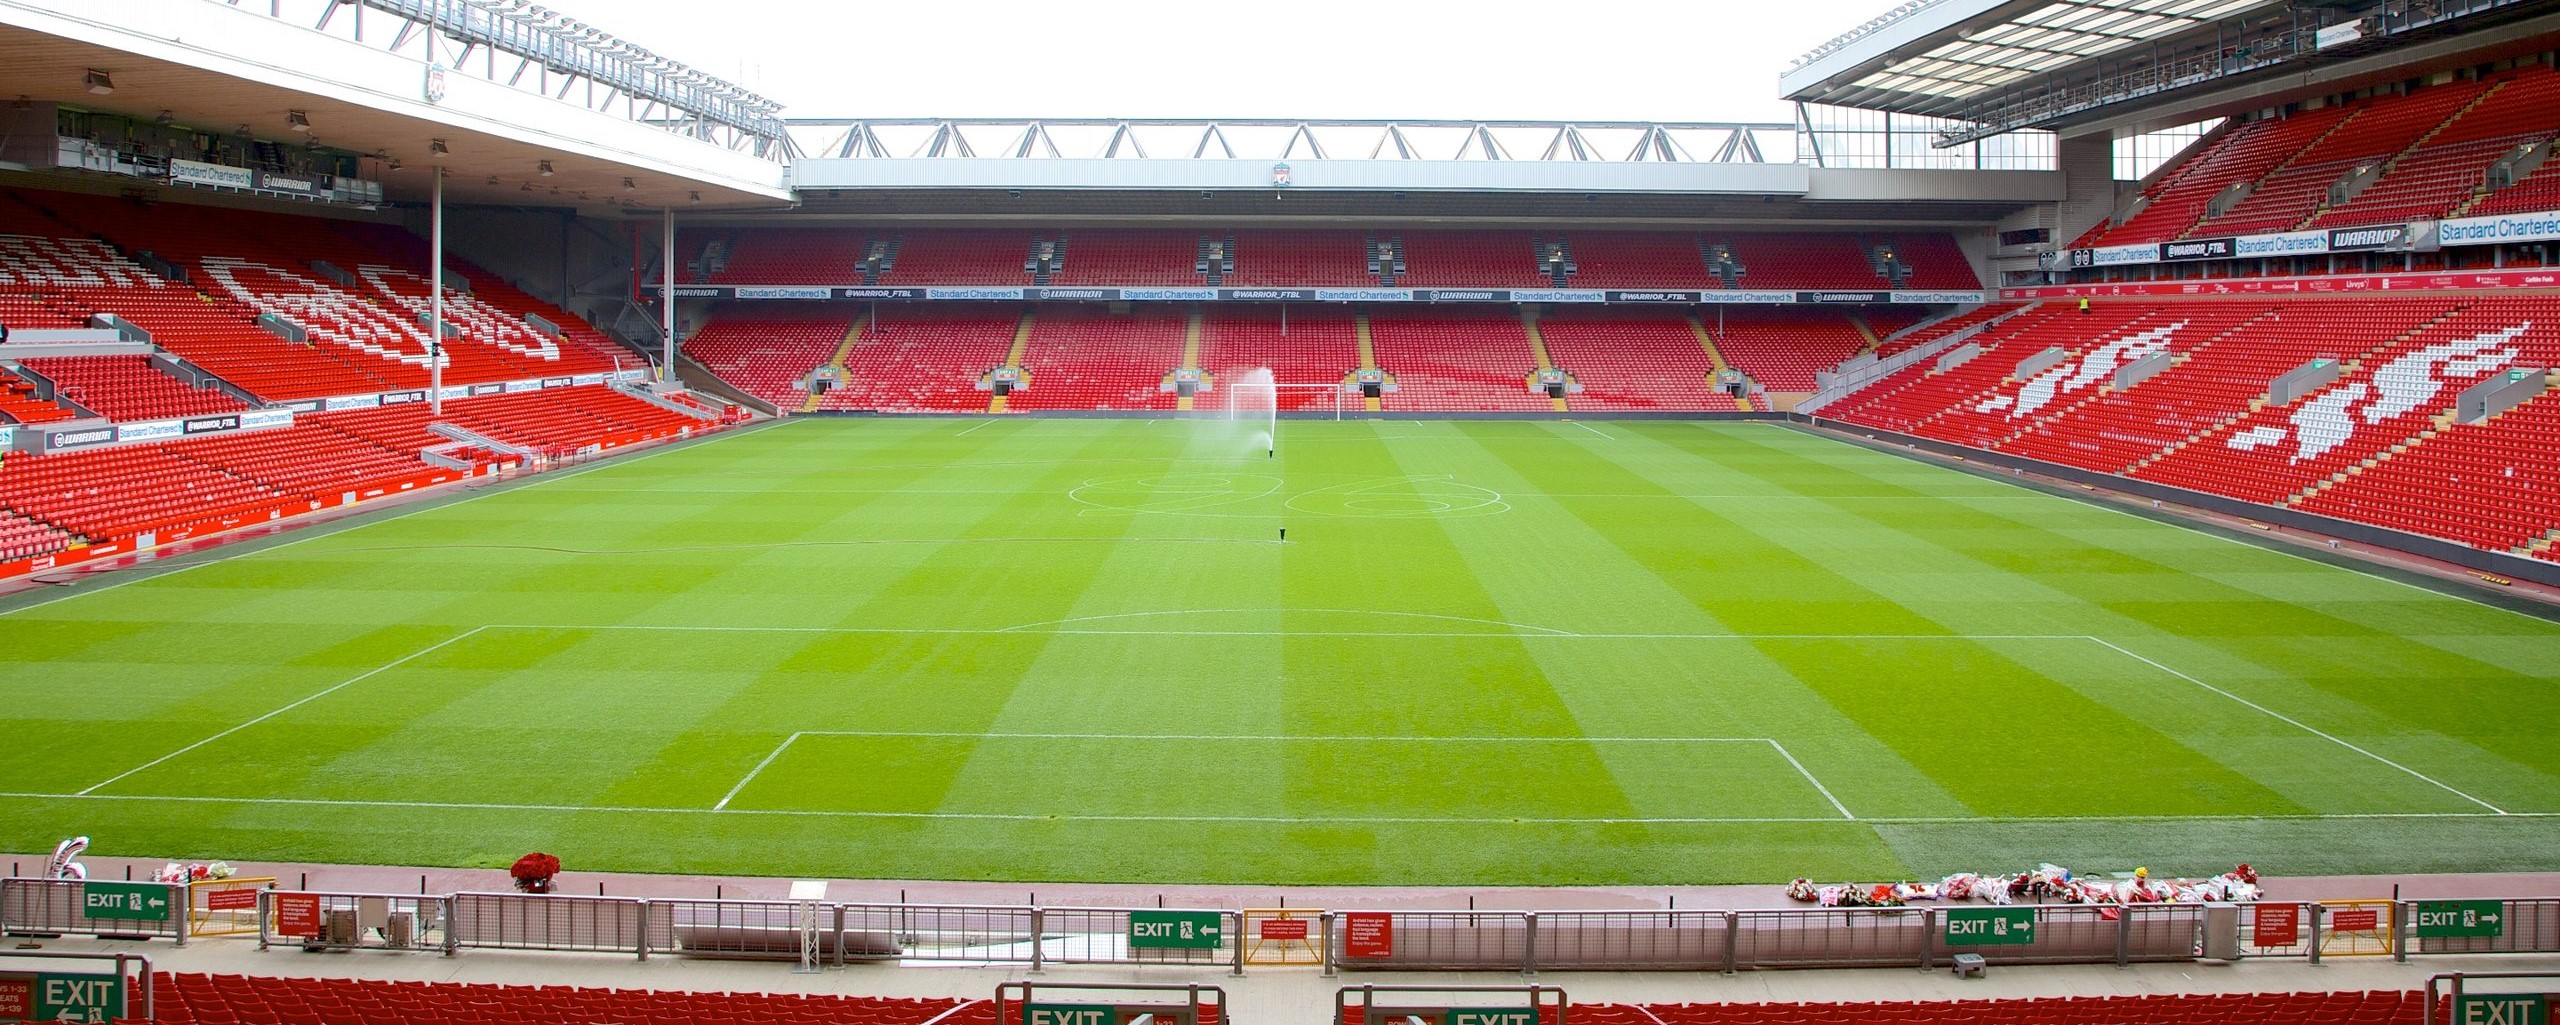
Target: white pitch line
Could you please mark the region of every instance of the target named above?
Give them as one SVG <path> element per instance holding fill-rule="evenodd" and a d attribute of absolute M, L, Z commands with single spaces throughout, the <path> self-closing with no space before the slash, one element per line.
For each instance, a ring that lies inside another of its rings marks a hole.
<path fill-rule="evenodd" d="M 207 737 L 82 790 L 76 796 L 87 796 L 106 786 L 171 760 L 245 729 L 434 652 L 477 634 L 488 628 L 476 627 L 400 658 L 318 692 L 314 693 Z"/>
<path fill-rule="evenodd" d="M 778 745 L 722 797 L 714 806 L 712 810 L 717 811 L 725 810 L 730 802 L 735 797 L 788 748 L 806 733 L 794 732 Z"/>
<path fill-rule="evenodd" d="M 2480 806 L 2498 815 L 2508 815 L 2506 811 L 2419 771 L 2231 692 L 2208 683 L 2104 639 L 2092 636 L 2088 639 L 2190 683 L 2407 774 Z"/>
<path fill-rule="evenodd" d="M 1434 736 L 1412 735 L 1326 735 L 1142 734 L 1120 733 L 901 731 L 811 730 L 792 734 L 792 740 L 804 736 L 831 736 L 888 738 L 1160 741 L 1321 742 L 1466 743 L 1723 743 L 1776 743 L 1771 737 L 1593 736 Z"/>
<path fill-rule="evenodd" d="M 2518 812 L 2498 814 L 2463 812 L 2362 813 L 2179 816 L 2173 815 L 2099 815 L 2005 818 L 1977 816 L 1915 817 L 1869 817 L 1852 822 L 1835 817 L 1599 817 L 1577 818 L 1350 816 L 1060 815 L 1032 813 L 916 812 L 803 810 L 715 810 L 704 808 L 467 802 L 341 800 L 313 798 L 250 798 L 211 796 L 69 794 L 0 792 L 0 800 L 71 800 L 564 813 L 703 815 L 912 820 L 974 820 L 1048 822 L 1149 822 L 1174 823 L 1448 825 L 1764 824 L 2029 826 L 2080 823 L 2148 823 L 2301 822 L 2393 820 L 2469 820 L 2510 821 L 2560 818 L 2560 812 Z"/>
<path fill-rule="evenodd" d="M 1615 436 L 1608 434 L 1577 420 L 1578 421 L 1570 421 L 1573 425 L 1581 428 L 1605 439 L 1613 441 L 1618 440 Z"/>
<path fill-rule="evenodd" d="M 964 436 L 988 425 L 998 422 L 996 419 L 987 419 L 954 435 L 955 438 Z"/>
<path fill-rule="evenodd" d="M 1857 817 L 1848 810 L 1831 791 L 1775 738 L 1762 738 L 1769 744 L 1814 787 L 1841 815 L 1844 820 L 1855 821 Z"/>
<path fill-rule="evenodd" d="M 1495 631 L 1432 632 L 1370 631 L 1043 630 L 1031 631 L 1018 628 L 971 628 L 808 627 L 658 624 L 490 624 L 484 629 L 542 631 L 622 631 L 947 636 L 1206 637 L 1414 638 L 1421 639 L 1476 638 L 1518 640 L 1706 640 L 1873 641 L 2088 640 L 2087 635 L 2065 634 L 1736 634 L 1714 633 L 1538 633 Z"/>

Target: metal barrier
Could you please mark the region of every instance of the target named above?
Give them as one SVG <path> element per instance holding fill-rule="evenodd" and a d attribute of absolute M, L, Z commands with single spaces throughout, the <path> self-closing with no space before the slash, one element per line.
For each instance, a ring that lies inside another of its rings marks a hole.
<path fill-rule="evenodd" d="M 184 947 L 186 940 L 186 894 L 184 884 L 0 878 L 0 935 L 85 935 L 101 937 L 167 937 Z"/>
<path fill-rule="evenodd" d="M 91 973 L 35 973 L 37 987 L 70 983 L 76 988 L 68 993 L 48 993 L 42 987 L 30 994 L 29 1006 L 19 1008 L 29 1021 L 44 1020 L 83 1021 L 130 1019 L 150 1020 L 156 1017 L 153 972 L 148 956 L 120 953 L 42 952 L 13 950 L 0 952 L 0 962 L 17 960 L 111 962 L 113 975 L 101 976 Z M 95 1005 L 99 996 L 106 995 L 118 1006 L 111 1010 Z M 101 994 L 95 984 L 112 979 L 109 993 Z M 37 1015 L 49 1012 L 57 1017 L 40 1020 Z M 140 966 L 138 973 L 127 970 L 130 963 Z"/>
<path fill-rule="evenodd" d="M 1019 981 L 1000 983 L 994 992 L 995 1025 L 1129 1025 L 1143 1020 L 1151 1025 L 1220 1025 L 1231 1020 L 1223 988 L 1198 984 L 1098 984 Z M 1125 998 L 1133 994 L 1167 994 L 1183 994 L 1181 1002 Z M 1079 999 L 1087 995 L 1124 997 L 1103 1002 Z"/>
<path fill-rule="evenodd" d="M 1321 965 L 1325 961 L 1323 928 L 1330 920 L 1321 909 L 1295 908 L 1244 909 L 1245 963 L 1249 965 Z"/>
<path fill-rule="evenodd" d="M 1830 908 L 1734 912 L 1725 965 L 1726 972 L 1749 968 L 1926 966 L 1934 923 L 1927 910 Z"/>
<path fill-rule="evenodd" d="M 188 932 L 190 936 L 240 935 L 255 932 L 258 926 L 259 891 L 276 883 L 272 877 L 191 880 L 187 884 Z"/>
<path fill-rule="evenodd" d="M 1046 907 L 1034 909 L 1040 963 L 1229 965 L 1235 975 L 1243 972 L 1242 914 L 1231 911 Z M 1149 923 L 1193 923 L 1195 928 L 1180 934 L 1157 935 Z M 1196 928 L 1204 915 L 1217 929 Z"/>
<path fill-rule="evenodd" d="M 799 960 L 803 937 L 800 918 L 803 902 L 777 901 L 652 899 L 648 903 L 648 946 L 651 950 L 688 956 L 778 960 Z M 820 904 L 815 957 L 836 965 L 845 964 L 849 958 L 898 957 L 898 948 L 884 935 L 875 938 L 846 930 L 844 906 Z"/>
<path fill-rule="evenodd" d="M 374 949 L 443 952 L 447 947 L 449 897 L 411 894 L 326 893 L 260 890 L 256 928 L 260 950 L 275 945 L 298 946 L 306 950 Z"/>
<path fill-rule="evenodd" d="M 1334 966 L 1346 968 L 1487 970 L 1494 969 L 1534 970 L 1530 919 L 1521 911 L 1456 912 L 1400 911 L 1338 913 L 1349 926 L 1335 929 L 1330 952 Z M 1377 934 L 1362 923 L 1383 921 L 1386 931 L 1380 940 L 1363 939 Z"/>
<path fill-rule="evenodd" d="M 447 928 L 442 949 L 449 955 L 462 948 L 526 949 L 633 953 L 642 961 L 649 957 L 648 931 L 649 901 L 626 898 L 510 893 L 457 893 L 447 899 Z"/>
<path fill-rule="evenodd" d="M 2402 902 L 2399 960 L 2411 952 L 2434 955 L 2485 953 L 2560 953 L 2560 897 Z"/>
<path fill-rule="evenodd" d="M 2240 956 L 2244 958 L 2298 958 L 2317 962 L 2320 955 L 2321 906 L 2315 903 L 2269 902 L 2240 905 Z"/>
<path fill-rule="evenodd" d="M 2315 957 L 2342 956 L 2383 956 L 2400 950 L 2399 917 L 2394 900 L 2336 900 L 2319 902 L 2319 915 L 2323 923 Z"/>
<path fill-rule="evenodd" d="M 838 946 L 836 965 L 851 959 L 893 959 L 939 962 L 1008 963 L 1038 964 L 1041 960 L 1040 921 L 1035 908 L 1017 906 L 870 904 L 834 904 L 838 932 L 863 938 Z"/>
<path fill-rule="evenodd" d="M 1543 911 L 1528 914 L 1532 944 L 1528 959 L 1530 968 L 1572 970 L 1705 969 L 1726 966 L 1731 922 L 1723 911 L 1655 912 L 1599 911 Z"/>
<path fill-rule="evenodd" d="M 2080 964 L 2111 963 L 2120 966 L 2138 962 L 2189 961 L 2200 957 L 2203 926 L 2209 904 L 2135 904 L 2131 905 L 2033 905 L 2033 915 L 2031 941 L 1999 946 L 1952 944 L 1936 929 L 1929 930 L 1932 940 L 1931 965 L 1961 951 L 1980 954 L 1988 964 Z M 1946 909 L 1931 908 L 1928 915 L 1934 923 Z"/>
<path fill-rule="evenodd" d="M 1492 986 L 1364 985 L 1338 988 L 1332 1025 L 1384 1025 L 1414 1021 L 1433 1025 L 1568 1025 L 1570 1001 L 1563 988 L 1542 985 Z M 1488 1003 L 1486 994 L 1513 994 L 1518 1002 Z M 1459 994 L 1464 1002 L 1445 999 Z"/>

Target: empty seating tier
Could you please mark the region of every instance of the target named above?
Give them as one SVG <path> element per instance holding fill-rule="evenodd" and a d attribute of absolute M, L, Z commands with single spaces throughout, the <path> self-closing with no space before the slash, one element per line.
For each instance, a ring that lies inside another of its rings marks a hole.
<path fill-rule="evenodd" d="M 143 355 L 32 358 L 23 365 L 52 381 L 61 397 L 103 416 L 119 421 L 158 420 L 241 412 L 249 407 L 218 388 L 190 386 L 153 365 L 151 358 Z"/>

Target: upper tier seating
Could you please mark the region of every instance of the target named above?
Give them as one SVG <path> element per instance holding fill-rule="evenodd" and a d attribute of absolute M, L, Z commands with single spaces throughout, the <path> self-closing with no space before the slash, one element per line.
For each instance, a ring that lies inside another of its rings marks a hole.
<path fill-rule="evenodd" d="M 2560 105 L 2560 73 L 2543 66 L 2508 72 L 2491 80 L 2491 90 L 2474 106 L 2427 138 L 2423 146 L 2399 157 L 2385 174 L 2348 203 L 2329 210 L 2313 220 L 2312 227 L 2379 225 L 2442 216 L 2472 197 L 2483 186 L 2489 164 L 2500 156 L 2548 139 L 2560 129 L 2552 123 L 2551 112 Z"/>
<path fill-rule="evenodd" d="M 1360 233 L 1342 231 L 1242 230 L 1235 232 L 1234 273 L 1225 276 L 1224 284 L 1234 287 L 1313 286 L 1372 287 L 1379 285 L 1379 277 L 1369 271 L 1364 237 Z"/>
<path fill-rule="evenodd" d="M 981 231 L 913 231 L 900 234 L 894 265 L 880 279 L 883 285 L 973 285 L 1004 286 L 1033 284 L 1033 275 L 1025 266 L 1031 250 L 1032 231 L 1017 229 Z"/>
<path fill-rule="evenodd" d="M 116 421 L 157 420 L 241 412 L 249 407 L 219 389 L 191 387 L 154 366 L 147 355 L 131 355 L 41 358 L 23 361 L 25 366 L 53 381 L 62 397 Z"/>
<path fill-rule="evenodd" d="M 1728 235 L 1716 240 L 1729 243 L 1744 270 L 1736 288 L 1755 290 L 1831 289 L 1870 290 L 1888 288 L 1889 282 L 1875 271 L 1856 237 L 1843 234 L 1744 234 Z"/>
<path fill-rule="evenodd" d="M 2348 105 L 2334 105 L 2285 117 L 2262 119 L 2241 124 L 2185 154 L 2181 160 L 2163 172 L 2144 193 L 2150 201 L 2118 227 L 2103 221 L 2073 244 L 2077 248 L 2160 242 L 2182 237 L 2204 217 L 2210 201 L 2235 184 L 2256 181 L 2297 154 L 2356 110 Z"/>
<path fill-rule="evenodd" d="M 918 1025 L 951 1014 L 961 1001 L 746 992 L 714 993 L 318 977 L 314 978 L 156 973 L 154 1022 L 170 1025 L 518 1025 L 565 1023 L 630 1023 L 717 1022 L 732 1025 Z"/>
<path fill-rule="evenodd" d="M 37 398 L 34 384 L 0 370 L 0 417 L 9 423 L 33 424 L 72 419 L 77 415 L 73 411 L 53 402 Z"/>
<path fill-rule="evenodd" d="M 1728 307 L 1720 319 L 1711 315 L 1703 319 L 1725 361 L 1771 392 L 1810 392 L 1816 388 L 1815 373 L 1831 369 L 1868 346 L 1868 338 L 1849 320 L 1846 310 Z"/>
<path fill-rule="evenodd" d="M 2241 235 L 2292 230 L 2302 224 L 2327 197 L 2330 186 L 2360 166 L 2390 157 L 2446 124 L 2450 116 L 2481 97 L 2486 87 L 2480 82 L 2457 82 L 2423 89 L 2403 97 L 2386 97 L 2363 101 L 2353 115 L 2286 166 L 2266 176 L 2248 196 L 2223 215 L 2206 219 L 2192 233 L 2199 235 Z"/>
<path fill-rule="evenodd" d="M 1164 376 L 1181 362 L 1188 317 L 1181 310 L 1142 306 L 1123 316 L 1090 307 L 1050 305 L 1038 308 L 1023 359 L 1029 386 L 1012 394 L 1007 408 L 1022 410 L 1139 410 L 1176 408 L 1177 395 L 1160 389 Z"/>
<path fill-rule="evenodd" d="M 1889 243 L 1901 261 L 1911 269 L 1903 287 L 1920 290 L 1972 290 L 1981 288 L 1981 281 L 1953 237 L 1943 234 L 1919 233 L 1892 235 Z"/>
<path fill-rule="evenodd" d="M 815 284 L 836 285 L 858 283 L 865 279 L 859 265 L 876 233 L 858 229 L 828 228 L 760 228 L 735 233 L 725 264 L 709 280 L 718 283 L 763 284 Z M 697 247 L 679 250 L 689 254 L 701 253 Z"/>
<path fill-rule="evenodd" d="M 1716 388 L 1714 366 L 1689 319 L 1667 311 L 1560 308 L 1540 319 L 1539 328 L 1552 364 L 1571 373 L 1583 390 L 1568 397 L 1570 406 L 1576 411 L 1735 411 L 1734 399 Z"/>
<path fill-rule="evenodd" d="M 1568 239 L 1576 272 L 1569 280 L 1574 288 L 1695 290 L 1713 287 L 1716 283 L 1703 261 L 1698 236 L 1690 232 L 1571 232 Z"/>
<path fill-rule="evenodd" d="M 827 303 L 807 307 L 766 303 L 738 303 L 715 310 L 705 324 L 683 343 L 683 352 L 727 382 L 760 399 L 787 410 L 797 410 L 808 394 L 796 383 L 813 369 L 827 363 L 852 327 L 856 310 Z"/>
<path fill-rule="evenodd" d="M 1545 395 L 1528 392 L 1527 381 L 1538 365 L 1518 316 L 1502 308 L 1478 309 L 1451 307 L 1421 311 L 1377 311 L 1370 318 L 1373 353 L 1378 366 L 1395 377 L 1399 389 L 1384 396 L 1383 408 L 1402 411 L 1456 412 L 1553 410 L 1553 404 Z"/>
<path fill-rule="evenodd" d="M 1545 288 L 1552 284 L 1538 265 L 1531 233 L 1523 231 L 1409 231 L 1400 233 L 1406 270 L 1397 283 L 1419 287 Z"/>
<path fill-rule="evenodd" d="M 879 306 L 880 320 L 864 323 L 862 334 L 844 360 L 848 373 L 846 383 L 821 397 L 820 409 L 895 412 L 943 412 L 987 410 L 991 393 L 976 389 L 977 378 L 1007 361 L 1022 315 L 1013 308 L 964 304 L 935 304 L 924 306 Z"/>
<path fill-rule="evenodd" d="M 1199 234 L 1175 231 L 1076 230 L 1064 233 L 1064 262 L 1048 283 L 1058 286 L 1202 286 L 1206 281 L 1199 269 Z"/>
<path fill-rule="evenodd" d="M 1354 318 L 1340 307 L 1308 304 L 1288 308 L 1284 335 L 1280 307 L 1267 305 L 1210 308 L 1203 322 L 1200 368 L 1212 375 L 1216 390 L 1195 405 L 1221 407 L 1227 402 L 1223 394 L 1242 374 L 1258 368 L 1270 369 L 1275 384 L 1324 384 L 1339 388 L 1346 376 L 1360 365 Z M 1278 407 L 1285 411 L 1334 409 L 1334 398 L 1314 388 L 1285 388 L 1274 391 Z"/>

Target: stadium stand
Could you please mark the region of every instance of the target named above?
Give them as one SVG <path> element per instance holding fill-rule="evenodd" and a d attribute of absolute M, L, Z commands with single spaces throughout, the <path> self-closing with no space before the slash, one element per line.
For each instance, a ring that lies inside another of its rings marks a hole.
<path fill-rule="evenodd" d="M 2560 466 L 2551 457 L 2551 439 L 2560 438 L 2560 399 L 2549 394 L 2475 425 L 2447 424 L 2427 429 L 2423 443 L 2378 454 L 2370 467 L 2294 504 L 2299 509 L 2455 540 L 2490 550 L 2518 550 L 2548 535 L 2560 520 Z"/>
<path fill-rule="evenodd" d="M 1459 232 L 1410 231 L 1399 234 L 1406 268 L 1398 284 L 1425 287 L 1544 288 L 1553 283 L 1539 268 L 1532 233 L 1504 231 Z"/>
<path fill-rule="evenodd" d="M 1225 278 L 1226 285 L 1243 287 L 1304 286 L 1362 287 L 1379 285 L 1379 277 L 1370 272 L 1362 236 L 1354 232 L 1306 230 L 1251 230 L 1234 232 L 1234 272 Z"/>
<path fill-rule="evenodd" d="M 1078 306 L 1044 305 L 1036 311 L 1022 362 L 1030 385 L 1010 396 L 1009 410 L 1160 410 L 1176 408 L 1176 395 L 1160 388 L 1165 375 L 1181 363 L 1187 318 L 1182 311 L 1142 307 L 1124 315 Z"/>
<path fill-rule="evenodd" d="M 834 284 L 865 281 L 865 273 L 859 265 L 869 246 L 870 234 L 858 229 L 814 228 L 761 228 L 725 237 L 724 256 L 718 269 L 706 267 L 692 279 L 723 283 L 774 284 Z M 700 244 L 680 248 L 680 252 L 700 253 L 718 243 L 695 239 Z"/>
<path fill-rule="evenodd" d="M 1466 412 L 1553 410 L 1549 398 L 1528 392 L 1527 380 L 1538 365 L 1518 316 L 1505 309 L 1446 308 L 1427 311 L 1380 311 L 1371 314 L 1369 328 L 1377 366 L 1395 376 L 1399 389 L 1385 397 L 1384 408 L 1403 411 Z M 1527 263 L 1524 239 L 1522 263 Z"/>
<path fill-rule="evenodd" d="M 2481 99 L 2487 87 L 2477 81 L 2459 81 L 2414 91 L 2406 96 L 2362 101 L 2355 113 L 2288 163 L 2266 175 L 2246 197 L 2221 216 L 2208 217 L 2191 232 L 2197 235 L 2234 235 L 2286 231 L 2302 226 L 2326 203 L 2331 186 L 2361 166 L 2390 158 L 2429 136 L 2458 112 Z"/>
<path fill-rule="evenodd" d="M 383 1025 L 392 1021 L 417 1025 L 514 1025 L 518 1023 L 718 1021 L 742 1025 L 919 1025 L 951 1013 L 962 1001 L 742 992 L 694 992 L 597 988 L 562 985 L 522 986 L 475 983 L 163 973 L 154 976 L 158 1007 L 152 1022 L 182 1025 Z"/>
<path fill-rule="evenodd" d="M 26 424 L 51 422 L 75 418 L 78 414 L 56 403 L 37 397 L 35 386 L 22 378 L 0 370 L 0 417 L 4 417 L 8 422 Z"/>
<path fill-rule="evenodd" d="M 153 366 L 148 355 L 114 355 L 108 356 L 39 358 L 26 360 L 23 365 L 54 382 L 60 396 L 98 414 L 118 421 L 166 419 L 240 412 L 250 407 L 218 389 L 191 387 Z"/>
<path fill-rule="evenodd" d="M 2074 248 L 2151 243 L 2181 238 L 2203 220 L 2212 201 L 2233 186 L 2257 181 L 2286 163 L 2355 112 L 2347 106 L 2335 105 L 2286 117 L 2250 121 L 2208 137 L 2181 160 L 2164 169 L 2142 193 L 2144 204 L 2119 226 L 2104 219 L 2072 244 Z"/>
<path fill-rule="evenodd" d="M 1274 304 L 1211 308 L 1204 318 L 1199 363 L 1222 388 L 1243 372 L 1256 368 L 1270 368 L 1276 384 L 1340 384 L 1360 362 L 1354 318 L 1340 307 L 1312 305 L 1287 309 L 1284 335 L 1281 308 Z M 1274 395 L 1282 410 L 1331 410 L 1332 398 L 1312 389 L 1278 389 Z M 1214 397 L 1206 404 L 1220 405 Z"/>
<path fill-rule="evenodd" d="M 833 305 L 772 307 L 768 304 L 738 304 L 714 310 L 705 324 L 683 343 L 684 354 L 752 396 L 788 410 L 799 410 L 809 394 L 798 382 L 813 369 L 827 364 L 852 328 L 857 315 L 852 309 Z"/>
<path fill-rule="evenodd" d="M 1200 236 L 1193 233 L 1162 231 L 1077 230 L 1063 234 L 1065 259 L 1048 284 L 1064 286 L 1114 286 L 1118 285 L 1199 286 L 1206 282 L 1198 268 Z"/>
<path fill-rule="evenodd" d="M 943 412 L 984 411 L 990 394 L 977 388 L 978 377 L 1007 362 L 1022 316 L 1010 308 L 960 304 L 913 308 L 884 309 L 880 321 L 865 321 L 860 338 L 845 354 L 846 381 L 819 399 L 821 410 L 858 410 L 888 412 Z"/>
<path fill-rule="evenodd" d="M 1705 320 L 1725 361 L 1771 392 L 1809 392 L 1815 389 L 1815 372 L 1830 369 L 1869 346 L 1868 338 L 1841 310 L 1735 307 L 1726 309 L 1721 317 Z"/>
<path fill-rule="evenodd" d="M 1714 278 L 1705 267 L 1696 234 L 1621 232 L 1573 232 L 1568 236 L 1576 272 L 1571 278 L 1572 288 L 1701 290 L 1715 285 Z"/>
<path fill-rule="evenodd" d="M 1834 234 L 1736 234 L 1714 239 L 1730 246 L 1744 271 L 1733 287 L 1745 289 L 1882 289 L 1891 283 L 1870 265 L 1867 254 L 1854 236 Z"/>
<path fill-rule="evenodd" d="M 1735 400 L 1715 387 L 1716 365 L 1689 319 L 1662 311 L 1563 308 L 1540 318 L 1539 329 L 1552 363 L 1572 374 L 1582 390 L 1570 397 L 1570 408 L 1579 411 L 1735 411 Z"/>
<path fill-rule="evenodd" d="M 884 285 L 968 284 L 979 285 L 1034 285 L 1032 273 L 1027 267 L 1033 233 L 1023 230 L 995 231 L 921 231 L 897 235 L 895 261 L 879 280 Z"/>
<path fill-rule="evenodd" d="M 2549 113 L 2560 100 L 2560 74 L 2545 66 L 2506 72 L 2489 81 L 2486 94 L 2457 116 L 2424 137 L 2414 148 L 2397 156 L 2378 179 L 2347 203 L 2326 209 L 2308 227 L 2344 227 L 2392 223 L 2444 215 L 2474 197 L 2483 187 L 2490 163 L 2501 156 L 2551 138 L 2556 132 Z"/>

